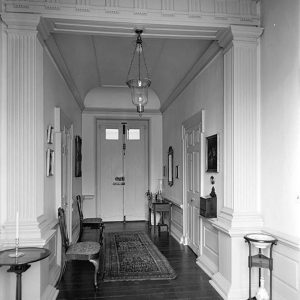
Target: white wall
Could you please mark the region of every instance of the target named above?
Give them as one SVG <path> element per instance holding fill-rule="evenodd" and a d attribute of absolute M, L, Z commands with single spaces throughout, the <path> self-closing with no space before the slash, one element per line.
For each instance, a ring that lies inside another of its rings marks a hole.
<path fill-rule="evenodd" d="M 300 5 L 298 1 L 262 0 L 262 26 L 264 30 L 261 42 L 261 199 L 262 211 L 266 232 L 276 235 L 279 241 L 278 245 L 274 247 L 274 262 L 273 291 L 274 299 L 285 300 L 300 299 L 300 217 L 300 103 L 300 75 L 299 71 L 300 57 Z M 267 286 L 269 280 L 267 276 Z"/>
<path fill-rule="evenodd" d="M 299 71 L 300 55 L 300 5 L 298 1 L 264 0 L 262 4 L 262 8 L 264 33 L 262 37 L 261 48 L 261 147 L 261 188 L 262 210 L 266 227 L 291 235 L 300 237 L 300 134 L 300 75 Z"/>
<path fill-rule="evenodd" d="M 205 137 L 218 133 L 220 136 L 220 173 L 204 173 L 204 184 L 203 189 L 204 195 L 208 195 L 211 191 L 210 176 L 214 176 L 216 181 L 215 186 L 216 192 L 218 199 L 218 211 L 222 207 L 223 199 L 223 121 L 224 123 L 223 114 L 223 56 L 219 53 L 186 88 L 163 114 L 163 164 L 167 166 L 167 155 L 169 146 L 172 146 L 174 150 L 174 166 L 180 165 L 180 174 L 179 179 L 174 179 L 174 185 L 169 187 L 165 178 L 164 191 L 165 197 L 179 204 L 183 203 L 182 202 L 182 123 L 190 117 L 202 109 L 205 109 Z"/>
<path fill-rule="evenodd" d="M 46 141 L 46 133 L 48 125 L 54 126 L 54 107 L 60 107 L 62 111 L 73 124 L 74 128 L 74 135 L 81 135 L 81 111 L 78 105 L 74 99 L 65 82 L 61 76 L 49 55 L 45 50 L 43 62 L 44 64 L 44 128 L 45 136 L 44 140 L 45 148 L 45 153 L 47 148 L 54 149 L 54 145 L 48 145 Z M 52 218 L 57 218 L 57 213 L 55 205 L 55 175 L 50 177 L 45 177 L 45 183 L 44 187 L 45 195 L 45 213 Z M 73 195 L 81 194 L 81 177 L 74 177 L 73 173 Z M 72 159 L 73 165 L 74 163 L 74 159 Z M 74 171 L 74 164 L 73 169 Z"/>

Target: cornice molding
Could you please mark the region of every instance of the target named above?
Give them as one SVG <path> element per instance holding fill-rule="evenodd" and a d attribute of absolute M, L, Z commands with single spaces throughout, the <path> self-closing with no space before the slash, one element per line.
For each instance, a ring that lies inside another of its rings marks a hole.
<path fill-rule="evenodd" d="M 249 43 L 257 42 L 257 40 L 261 35 L 263 32 L 263 28 L 259 27 L 251 27 L 231 25 L 227 30 L 219 31 L 218 36 L 217 34 L 217 39 L 220 46 L 221 47 L 225 49 L 229 48 L 232 43 L 236 41 L 245 42 L 251 42 Z"/>
<path fill-rule="evenodd" d="M 30 14 L 10 13 L 1 13 L 1 17 L 3 21 L 7 26 L 8 29 L 22 30 L 26 31 L 37 31 L 37 28 L 40 21 L 41 16 L 38 14 Z"/>
<path fill-rule="evenodd" d="M 220 51 L 220 48 L 217 42 L 213 42 L 208 48 L 205 53 L 204 53 L 187 73 L 183 79 L 178 85 L 172 92 L 170 95 L 162 105 L 161 107 L 161 111 L 162 113 L 167 110 L 167 109 L 177 98 L 182 92 L 190 83 L 194 78 L 200 74 L 213 59 L 217 56 Z"/>
<path fill-rule="evenodd" d="M 7 12 L 16 12 L 39 13 L 45 16 L 65 19 L 71 16 L 80 19 L 92 18 L 95 20 L 111 18 L 116 19 L 113 21 L 119 21 L 122 19 L 133 24 L 139 23 L 142 24 L 159 20 L 164 19 L 166 23 L 171 24 L 187 23 L 209 26 L 216 24 L 220 26 L 234 24 L 259 26 L 260 20 L 260 1 L 248 0 L 241 1 L 237 0 L 226 1 L 222 0 L 217 1 L 213 0 L 208 0 L 204 1 L 198 0 L 184 0 L 180 1 L 168 0 L 135 0 L 125 4 L 121 1 L 103 1 L 77 0 L 73 3 L 67 0 L 52 1 L 50 0 L 33 0 L 11 1 L 3 1 L 3 10 Z"/>

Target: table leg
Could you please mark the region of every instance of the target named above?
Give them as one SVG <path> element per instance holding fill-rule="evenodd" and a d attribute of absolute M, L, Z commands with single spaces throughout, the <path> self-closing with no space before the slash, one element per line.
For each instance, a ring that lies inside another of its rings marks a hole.
<path fill-rule="evenodd" d="M 148 211 L 148 231 L 151 227 L 151 209 L 149 206 Z"/>
<path fill-rule="evenodd" d="M 171 233 L 171 217 L 172 215 L 171 206 L 170 204 L 169 213 L 169 220 L 168 218 L 169 223 L 168 232 L 170 236 Z"/>
<path fill-rule="evenodd" d="M 26 271 L 26 270 L 30 268 L 30 265 L 26 264 L 24 265 L 15 265 L 10 267 L 7 271 L 8 272 L 14 272 L 16 275 L 17 282 L 16 283 L 16 300 L 21 300 L 22 298 L 22 273 Z"/>
<path fill-rule="evenodd" d="M 156 233 L 156 210 L 155 205 L 153 205 L 153 209 L 154 219 L 154 236 Z"/>

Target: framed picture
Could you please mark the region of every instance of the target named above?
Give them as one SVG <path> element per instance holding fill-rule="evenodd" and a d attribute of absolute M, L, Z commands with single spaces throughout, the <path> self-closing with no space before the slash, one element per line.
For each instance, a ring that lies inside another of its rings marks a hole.
<path fill-rule="evenodd" d="M 168 185 L 171 186 L 172 186 L 174 182 L 173 177 L 173 158 L 174 152 L 172 147 L 170 145 L 168 152 Z"/>
<path fill-rule="evenodd" d="M 82 175 L 81 165 L 82 159 L 82 154 L 81 150 L 82 146 L 82 140 L 80 136 L 76 136 L 75 139 L 75 177 L 81 177 Z"/>
<path fill-rule="evenodd" d="M 46 175 L 47 177 L 55 175 L 54 174 L 54 150 L 50 149 L 47 149 L 46 156 Z"/>
<path fill-rule="evenodd" d="M 206 172 L 219 172 L 219 135 L 217 134 L 207 137 L 206 138 Z"/>
<path fill-rule="evenodd" d="M 166 177 L 166 166 L 164 164 L 163 169 L 163 177 Z"/>
<path fill-rule="evenodd" d="M 179 165 L 176 165 L 175 170 L 175 178 L 178 179 L 179 179 L 179 171 L 180 173 Z"/>
<path fill-rule="evenodd" d="M 53 131 L 54 129 L 52 125 L 49 125 L 47 129 L 47 143 L 49 144 L 53 144 Z"/>

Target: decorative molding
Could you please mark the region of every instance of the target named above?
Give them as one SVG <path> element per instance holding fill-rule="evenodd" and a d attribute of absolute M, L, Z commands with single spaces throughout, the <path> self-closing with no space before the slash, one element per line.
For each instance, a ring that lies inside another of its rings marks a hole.
<path fill-rule="evenodd" d="M 217 43 L 218 42 L 212 42 L 212 43 L 209 47 L 205 52 L 192 67 L 186 74 L 184 77 L 177 86 L 171 93 L 161 106 L 161 111 L 162 113 L 166 111 L 167 109 L 177 98 L 191 82 L 194 78 L 201 74 L 206 68 L 218 55 L 219 54 L 221 54 L 220 48 Z"/>
<path fill-rule="evenodd" d="M 105 3 L 105 7 L 106 13 L 117 14 L 119 13 L 119 0 L 106 0 Z"/>
<path fill-rule="evenodd" d="M 84 114 L 100 114 L 113 115 L 117 113 L 123 113 L 134 116 L 134 117 L 138 116 L 138 115 L 135 109 L 109 109 L 101 108 L 103 109 L 95 108 L 86 108 L 81 112 Z M 142 118 L 146 118 L 150 115 L 161 115 L 161 114 L 160 110 L 152 110 L 154 109 L 149 110 L 145 109 L 145 111 L 142 116 Z"/>
<path fill-rule="evenodd" d="M 119 22 L 119 15 L 124 20 L 133 24 L 137 23 L 142 24 L 150 23 L 159 18 L 163 18 L 166 23 L 170 22 L 176 25 L 184 23 L 199 22 L 206 26 L 210 27 L 214 24 L 220 26 L 234 24 L 259 26 L 260 22 L 260 2 L 249 0 L 233 0 L 229 1 L 223 0 L 184 0 L 180 1 L 168 0 L 153 0 L 149 1 L 143 0 L 127 1 L 111 0 L 101 1 L 77 0 L 72 3 L 68 0 L 32 0 L 28 1 L 4 1 L 3 8 L 5 12 L 18 12 L 35 13 L 43 15 L 43 17 L 55 17 L 65 19 L 72 17 L 75 18 L 85 19 L 88 17 L 98 21 L 107 14 L 110 14 L 112 18 L 116 18 L 115 21 Z M 147 19 L 141 20 L 141 15 Z M 53 15 L 59 11 L 57 16 Z"/>
<path fill-rule="evenodd" d="M 283 299 L 296 300 L 300 299 L 300 241 L 298 237 L 294 237 L 268 228 L 263 228 L 263 232 L 274 235 L 278 239 L 278 243 L 273 249 L 273 296 L 277 299 Z M 269 272 L 265 272 L 265 285 L 268 286 L 269 284 Z M 268 255 L 268 250 L 266 250 L 266 255 Z"/>
<path fill-rule="evenodd" d="M 140 15 L 146 15 L 148 14 L 147 5 L 147 0 L 134 0 L 134 13 Z"/>
<path fill-rule="evenodd" d="M 285 246 L 293 249 L 297 251 L 300 251 L 300 238 L 298 237 L 291 236 L 286 234 L 272 229 L 267 227 L 262 228 L 262 232 L 270 234 L 276 236 L 277 240 L 278 238 L 279 243 Z"/>

